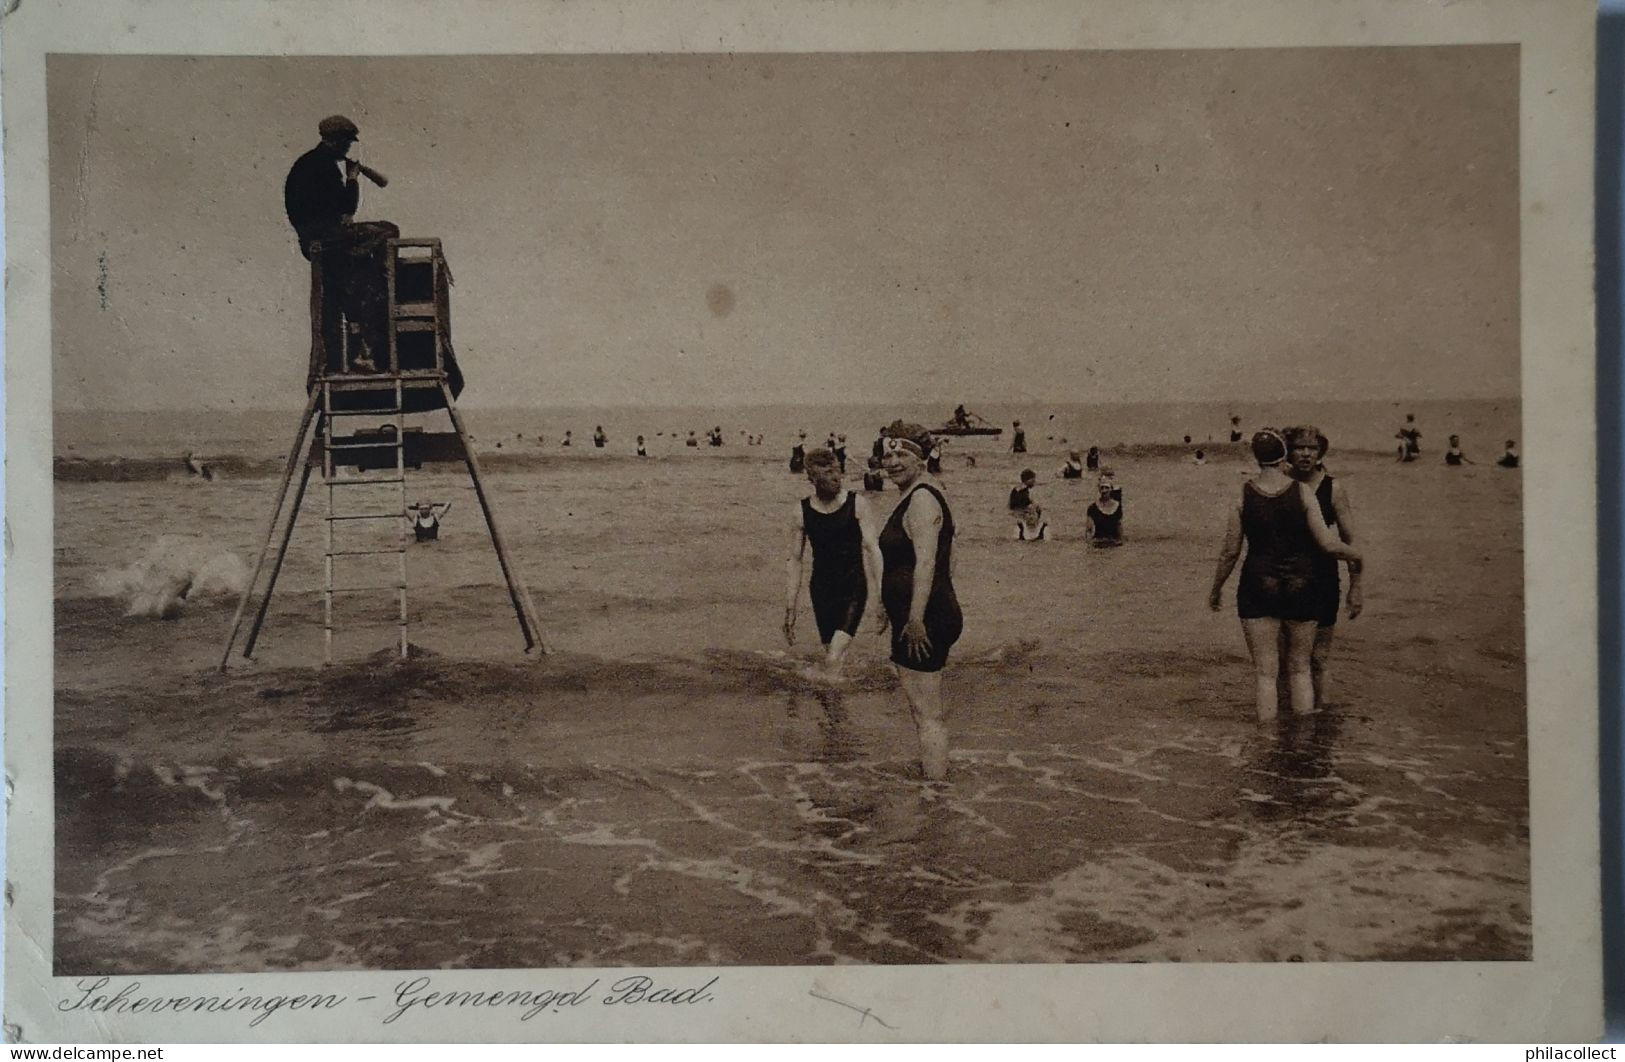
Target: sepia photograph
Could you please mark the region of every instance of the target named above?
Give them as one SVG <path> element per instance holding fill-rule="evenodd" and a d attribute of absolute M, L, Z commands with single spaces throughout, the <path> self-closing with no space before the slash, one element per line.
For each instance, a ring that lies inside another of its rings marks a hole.
<path fill-rule="evenodd" d="M 516 49 L 504 54 L 129 54 L 47 47 L 42 62 L 48 236 L 42 502 L 49 526 L 47 749 L 48 971 L 66 1000 L 99 978 L 423 971 L 624 971 L 694 993 L 735 968 L 1218 966 L 1437 964 L 1534 964 L 1532 559 L 1551 520 L 1553 450 L 1528 385 L 1557 346 L 1533 343 L 1526 240 L 1528 52 L 1492 34 L 1465 43 L 1133 47 Z"/>
<path fill-rule="evenodd" d="M 53 167 L 58 972 L 830 963 L 1524 959 L 1529 953 L 1519 389 L 1517 50 L 1489 47 L 1188 52 L 294 59 L 53 56 L 48 72 Z"/>

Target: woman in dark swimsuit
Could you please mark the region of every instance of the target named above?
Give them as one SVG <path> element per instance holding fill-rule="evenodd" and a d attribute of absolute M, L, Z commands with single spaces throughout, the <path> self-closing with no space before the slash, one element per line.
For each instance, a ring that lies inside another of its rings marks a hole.
<path fill-rule="evenodd" d="M 806 454 L 805 472 L 815 491 L 799 503 L 792 517 L 784 627 L 787 643 L 793 646 L 804 554 L 810 542 L 813 556 L 809 593 L 825 657 L 822 671 L 807 676 L 832 681 L 839 680 L 845 652 L 858 630 L 866 610 L 879 596 L 881 564 L 875 521 L 868 502 L 844 488 L 836 455 L 828 449 L 815 449 Z"/>
<path fill-rule="evenodd" d="M 1091 545 L 1097 548 L 1108 548 L 1122 545 L 1122 504 L 1116 493 L 1113 481 L 1102 476 L 1097 485 L 1098 498 L 1088 506 L 1086 513 L 1085 534 Z"/>
<path fill-rule="evenodd" d="M 1222 588 L 1247 545 L 1237 593 L 1237 609 L 1255 668 L 1256 712 L 1261 723 L 1276 717 L 1281 631 L 1286 631 L 1291 706 L 1294 714 L 1311 714 L 1315 709 L 1311 661 L 1320 607 L 1312 571 L 1316 551 L 1324 551 L 1339 559 L 1360 562 L 1360 553 L 1344 543 L 1327 527 L 1314 494 L 1289 477 L 1285 469 L 1288 453 L 1284 438 L 1268 429 L 1253 435 L 1252 450 L 1261 472 L 1244 485 L 1238 506 L 1232 509 L 1208 604 L 1216 612 L 1221 606 Z"/>
<path fill-rule="evenodd" d="M 1292 477 L 1312 492 L 1325 522 L 1343 542 L 1351 544 L 1355 542 L 1348 488 L 1326 471 L 1323 461 L 1330 442 L 1316 427 L 1304 425 L 1286 430 L 1285 436 L 1288 443 Z M 1338 558 L 1317 550 L 1313 563 L 1314 594 L 1317 604 L 1317 630 L 1311 658 L 1311 670 L 1317 707 L 1325 707 L 1330 653 L 1338 614 L 1343 602 Z M 1351 561 L 1347 597 L 1348 619 L 1354 620 L 1363 609 L 1362 566 Z"/>
<path fill-rule="evenodd" d="M 963 619 L 952 583 L 953 518 L 941 488 L 924 470 L 933 442 L 923 426 L 897 421 L 888 428 L 883 466 L 903 496 L 878 536 L 884 567 L 880 597 L 892 630 L 892 658 L 920 737 L 922 771 L 927 779 L 940 780 L 947 775 L 948 744 L 941 693 L 941 674 L 950 649 L 962 632 Z"/>

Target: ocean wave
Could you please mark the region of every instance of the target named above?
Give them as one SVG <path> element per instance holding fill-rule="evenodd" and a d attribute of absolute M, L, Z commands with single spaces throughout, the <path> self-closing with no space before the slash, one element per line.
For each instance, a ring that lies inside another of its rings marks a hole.
<path fill-rule="evenodd" d="M 179 614 L 190 601 L 240 594 L 250 574 L 245 563 L 235 554 L 212 546 L 200 538 L 186 535 L 162 535 L 150 544 L 142 556 L 127 566 L 95 572 L 90 582 L 98 596 L 119 599 L 125 603 L 127 616 L 169 619 Z"/>

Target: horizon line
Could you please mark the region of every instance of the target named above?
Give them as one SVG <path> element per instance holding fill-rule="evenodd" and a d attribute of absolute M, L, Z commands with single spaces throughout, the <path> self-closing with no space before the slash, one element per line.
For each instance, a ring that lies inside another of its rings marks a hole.
<path fill-rule="evenodd" d="M 1135 405 L 1164 406 L 1190 404 L 1211 405 L 1226 404 L 1241 407 L 1292 402 L 1325 403 L 1364 403 L 1400 405 L 1440 402 L 1486 402 L 1522 400 L 1521 393 L 1494 395 L 1464 395 L 1355 398 L 1298 396 L 1263 400 L 1253 397 L 1100 400 L 1096 399 L 1058 399 L 1045 402 L 1030 400 L 987 400 L 984 406 L 1116 406 Z M 752 409 L 801 406 L 814 407 L 839 406 L 874 409 L 946 404 L 950 415 L 956 400 L 930 399 L 907 399 L 890 401 L 843 402 L 819 400 L 709 403 L 701 402 L 645 403 L 571 403 L 555 405 L 500 405 L 459 402 L 458 409 L 515 411 L 520 410 L 558 411 L 575 409 L 596 411 L 625 410 Z M 172 414 L 189 412 L 202 414 L 253 413 L 283 413 L 299 404 L 294 402 L 284 405 L 266 406 L 230 405 L 222 407 L 177 406 L 115 407 L 104 406 L 52 407 L 52 416 L 61 413 L 84 414 L 132 413 Z"/>

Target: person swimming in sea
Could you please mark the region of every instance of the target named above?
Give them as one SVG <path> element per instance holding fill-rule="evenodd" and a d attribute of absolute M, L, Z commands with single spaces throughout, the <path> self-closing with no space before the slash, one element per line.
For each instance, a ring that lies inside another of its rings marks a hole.
<path fill-rule="evenodd" d="M 1027 453 L 1026 434 L 1019 420 L 1013 421 L 1013 434 L 1010 452 L 1015 453 Z"/>
<path fill-rule="evenodd" d="M 1199 467 L 1205 465 L 1206 461 L 1205 449 L 1199 448 L 1193 453 L 1193 463 Z"/>
<path fill-rule="evenodd" d="M 593 441 L 595 448 L 601 449 L 605 447 L 607 443 L 607 437 L 602 426 L 598 424 L 595 428 L 593 436 Z"/>
<path fill-rule="evenodd" d="M 572 433 L 570 430 L 566 430 L 560 444 L 563 447 L 568 447 L 572 446 Z"/>
<path fill-rule="evenodd" d="M 644 436 L 638 435 L 636 438 L 636 457 L 647 457 L 646 441 Z"/>
<path fill-rule="evenodd" d="M 1240 425 L 1240 419 L 1239 415 L 1234 415 L 1230 417 L 1230 426 L 1229 441 L 1232 443 L 1242 442 L 1243 436 Z"/>
<path fill-rule="evenodd" d="M 783 628 L 788 645 L 794 645 L 803 564 L 809 542 L 812 548 L 812 573 L 807 587 L 825 656 L 821 667 L 807 676 L 828 681 L 839 681 L 845 654 L 868 609 L 875 610 L 878 632 L 884 621 L 880 606 L 881 562 L 878 519 L 867 501 L 844 487 L 836 456 L 831 449 L 814 449 L 805 456 L 805 473 L 814 491 L 799 502 L 792 515 Z"/>
<path fill-rule="evenodd" d="M 1475 464 L 1472 460 L 1466 456 L 1461 447 L 1460 435 L 1451 434 L 1448 438 L 1448 448 L 1445 454 L 1444 459 L 1447 466 L 1457 467 L 1467 464 Z"/>
<path fill-rule="evenodd" d="M 1071 480 L 1084 478 L 1085 464 L 1081 452 L 1077 450 L 1070 450 L 1068 458 L 1060 473 L 1061 478 Z"/>
<path fill-rule="evenodd" d="M 451 507 L 451 503 L 434 503 L 426 501 L 421 501 L 407 506 L 407 511 L 410 515 L 415 538 L 419 542 L 433 541 L 438 540 L 440 523 Z"/>
<path fill-rule="evenodd" d="M 1103 474 L 1097 481 L 1097 498 L 1086 509 L 1085 537 L 1094 548 L 1109 548 L 1123 545 L 1122 530 L 1123 507 L 1115 481 Z"/>
<path fill-rule="evenodd" d="M 1031 493 L 1036 484 L 1036 473 L 1031 468 L 1022 470 L 1020 477 L 1020 485 L 1011 489 L 1007 502 L 1007 509 L 1012 512 L 1020 512 L 1030 508 L 1033 504 Z"/>
<path fill-rule="evenodd" d="M 685 446 L 691 448 L 698 448 L 699 444 L 696 430 L 690 430 L 685 441 Z"/>
<path fill-rule="evenodd" d="M 870 492 L 883 490 L 885 485 L 885 477 L 881 469 L 881 463 L 880 459 L 872 457 L 868 459 L 868 465 L 863 478 L 863 486 L 865 491 Z"/>
<path fill-rule="evenodd" d="M 806 431 L 801 429 L 798 433 L 798 440 L 792 448 L 789 460 L 789 472 L 794 473 L 801 473 L 805 471 L 806 448 Z"/>
<path fill-rule="evenodd" d="M 1045 518 L 1042 506 L 1034 504 L 1017 513 L 1014 534 L 1014 540 L 1030 542 L 1046 541 L 1048 537 L 1048 522 Z"/>
<path fill-rule="evenodd" d="M 1395 433 L 1395 437 L 1401 441 L 1398 450 L 1398 462 L 1407 463 L 1415 461 L 1420 453 L 1420 439 L 1422 434 L 1416 426 L 1414 414 L 1407 414 L 1405 424 Z"/>
<path fill-rule="evenodd" d="M 1085 460 L 1085 467 L 1087 471 L 1098 471 L 1101 466 L 1101 453 L 1098 447 L 1091 445 L 1088 449 Z"/>
<path fill-rule="evenodd" d="M 1515 441 L 1510 439 L 1506 441 L 1504 453 L 1496 462 L 1499 467 L 1511 469 L 1519 468 L 1520 460 Z"/>
<path fill-rule="evenodd" d="M 184 458 L 185 465 L 190 476 L 211 482 L 214 478 L 214 474 L 210 466 L 199 461 L 192 452 L 188 451 Z"/>

